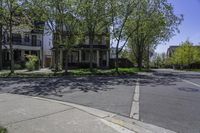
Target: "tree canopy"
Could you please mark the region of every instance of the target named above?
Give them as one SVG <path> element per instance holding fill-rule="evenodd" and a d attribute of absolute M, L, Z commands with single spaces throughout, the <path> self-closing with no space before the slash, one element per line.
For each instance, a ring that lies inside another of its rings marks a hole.
<path fill-rule="evenodd" d="M 196 46 L 194 46 L 191 42 L 187 40 L 187 41 L 184 42 L 180 45 L 181 46 L 177 48 L 170 59 L 171 64 L 176 65 L 180 65 L 182 67 L 186 67 L 190 68 L 190 65 L 196 63 L 200 63 L 200 47 Z"/>

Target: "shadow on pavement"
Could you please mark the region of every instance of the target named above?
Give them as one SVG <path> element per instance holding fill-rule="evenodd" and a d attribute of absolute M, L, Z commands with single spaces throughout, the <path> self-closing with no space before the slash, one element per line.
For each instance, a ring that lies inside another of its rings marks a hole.
<path fill-rule="evenodd" d="M 111 90 L 116 88 L 112 87 L 116 85 L 120 85 L 133 86 L 135 83 L 135 76 L 125 76 L 121 77 L 83 77 L 55 78 L 4 78 L 0 79 L 0 91 L 2 92 L 16 94 L 34 96 L 46 96 L 51 95 L 59 97 L 61 97 L 65 94 L 69 93 L 80 92 L 86 93 L 89 92 L 93 92 L 97 93 L 101 91 L 106 91 Z"/>

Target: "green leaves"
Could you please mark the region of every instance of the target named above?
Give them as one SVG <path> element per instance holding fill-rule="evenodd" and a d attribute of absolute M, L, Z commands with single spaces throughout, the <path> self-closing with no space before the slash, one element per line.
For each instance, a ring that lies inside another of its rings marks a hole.
<path fill-rule="evenodd" d="M 154 0 L 150 1 L 144 0 L 137 1 L 137 5 L 136 7 L 129 18 L 126 24 L 125 34 L 127 36 L 131 34 L 128 45 L 131 50 L 138 61 L 138 63 L 145 62 L 145 58 L 147 58 L 147 62 L 149 60 L 150 54 L 154 50 L 157 45 L 164 41 L 168 41 L 178 30 L 178 26 L 181 22 L 182 21 L 182 17 L 180 16 L 176 16 L 173 12 L 173 6 L 165 0 Z"/>
<path fill-rule="evenodd" d="M 177 65 L 188 66 L 194 63 L 199 63 L 200 61 L 200 51 L 199 47 L 192 46 L 194 45 L 191 42 L 187 41 L 186 41 L 182 43 L 180 47 L 176 49 L 172 57 L 171 58 L 171 63 Z"/>

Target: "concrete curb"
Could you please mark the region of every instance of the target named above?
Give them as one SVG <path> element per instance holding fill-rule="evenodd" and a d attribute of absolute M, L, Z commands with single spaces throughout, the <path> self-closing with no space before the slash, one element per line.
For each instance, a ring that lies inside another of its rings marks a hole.
<path fill-rule="evenodd" d="M 153 125 L 149 124 L 136 120 L 121 116 L 120 116 L 116 114 L 104 111 L 97 109 L 92 108 L 81 105 L 65 102 L 60 101 L 51 99 L 36 97 L 30 97 L 32 98 L 45 101 L 52 102 L 64 105 L 73 107 L 77 109 L 85 112 L 89 114 L 97 117 L 103 120 L 105 120 L 112 123 L 120 126 L 137 133 L 176 133 L 176 132 L 168 130 L 168 129 L 163 128 Z"/>

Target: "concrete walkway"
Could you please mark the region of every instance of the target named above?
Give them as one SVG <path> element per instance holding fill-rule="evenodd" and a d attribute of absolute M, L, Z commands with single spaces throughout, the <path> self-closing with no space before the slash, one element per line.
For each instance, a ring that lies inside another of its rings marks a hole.
<path fill-rule="evenodd" d="M 5 93 L 0 95 L 0 125 L 8 129 L 8 133 L 65 133 L 125 133 L 133 133 L 137 132 L 146 133 L 173 133 L 173 132 L 162 128 L 147 124 L 134 120 L 123 117 L 107 112 L 74 104 L 63 102 L 47 99 L 17 95 L 9 94 Z"/>

